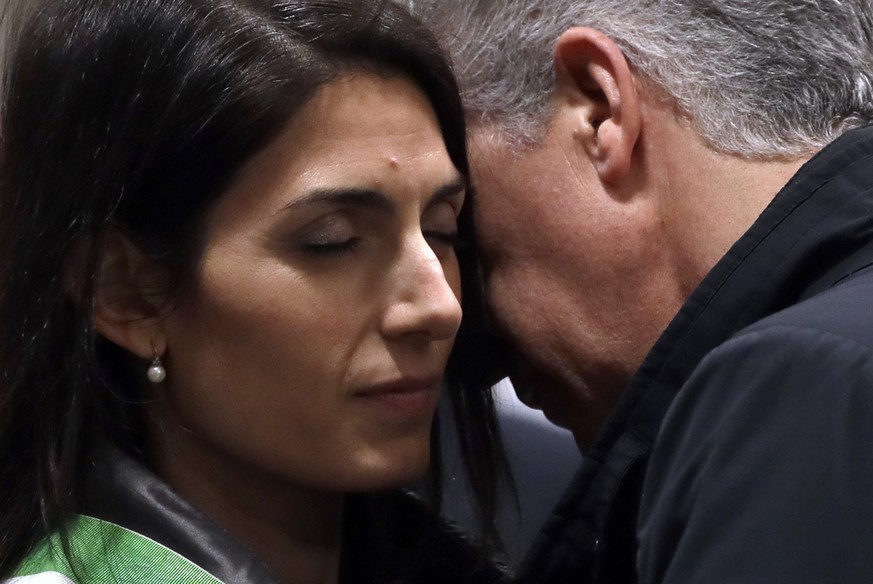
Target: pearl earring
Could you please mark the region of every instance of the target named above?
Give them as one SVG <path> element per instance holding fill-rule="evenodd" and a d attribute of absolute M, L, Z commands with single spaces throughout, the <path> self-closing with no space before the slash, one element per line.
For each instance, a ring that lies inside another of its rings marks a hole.
<path fill-rule="evenodd" d="M 162 364 L 160 357 L 156 349 L 153 348 L 154 352 L 154 357 L 147 371 L 147 376 L 150 382 L 157 384 L 162 382 L 166 377 L 166 371 Z"/>

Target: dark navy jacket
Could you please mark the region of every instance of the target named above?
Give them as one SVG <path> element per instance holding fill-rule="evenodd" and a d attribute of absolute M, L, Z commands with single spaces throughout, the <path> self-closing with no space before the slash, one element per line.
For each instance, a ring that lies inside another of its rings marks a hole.
<path fill-rule="evenodd" d="M 873 569 L 873 127 L 846 133 L 807 163 L 699 285 L 647 356 L 522 565 L 518 579 L 526 584 L 589 583 L 697 584 L 852 583 L 870 582 Z"/>

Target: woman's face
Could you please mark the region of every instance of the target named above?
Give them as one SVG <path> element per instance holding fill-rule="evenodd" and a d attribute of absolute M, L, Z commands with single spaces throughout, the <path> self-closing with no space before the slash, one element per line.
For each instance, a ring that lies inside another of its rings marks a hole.
<path fill-rule="evenodd" d="M 172 466 L 175 482 L 190 480 L 203 468 L 240 468 L 312 489 L 334 492 L 380 489 L 420 477 L 428 466 L 430 430 L 446 362 L 461 318 L 459 269 L 453 247 L 458 215 L 465 198 L 463 182 L 446 151 L 438 123 L 426 97 L 410 81 L 361 73 L 324 86 L 269 147 L 253 157 L 207 217 L 207 238 L 196 292 L 165 319 L 167 380 L 157 388 L 158 466 Z"/>

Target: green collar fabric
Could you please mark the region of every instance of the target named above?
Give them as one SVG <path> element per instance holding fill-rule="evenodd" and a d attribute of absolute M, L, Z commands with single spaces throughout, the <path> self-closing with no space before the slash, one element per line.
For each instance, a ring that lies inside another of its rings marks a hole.
<path fill-rule="evenodd" d="M 60 535 L 54 534 L 29 555 L 15 574 L 17 584 L 32 584 L 76 582 L 86 582 L 90 584 L 145 583 L 160 582 L 166 584 L 222 584 L 222 582 L 189 560 L 153 540 L 118 525 L 88 516 L 78 515 L 68 525 L 67 532 L 70 554 L 65 553 Z"/>

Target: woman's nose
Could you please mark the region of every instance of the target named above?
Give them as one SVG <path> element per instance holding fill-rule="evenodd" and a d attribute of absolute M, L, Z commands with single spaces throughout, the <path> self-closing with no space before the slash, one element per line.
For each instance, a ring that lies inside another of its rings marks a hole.
<path fill-rule="evenodd" d="M 384 316 L 383 327 L 385 334 L 390 337 L 419 336 L 428 340 L 441 340 L 453 337 L 457 332 L 461 321 L 462 311 L 456 290 L 461 291 L 456 259 L 452 256 L 442 263 L 423 237 L 419 237 L 401 253 L 392 277 L 392 290 Z"/>

